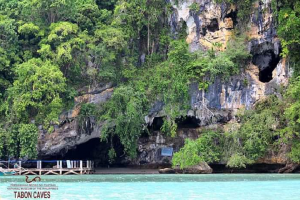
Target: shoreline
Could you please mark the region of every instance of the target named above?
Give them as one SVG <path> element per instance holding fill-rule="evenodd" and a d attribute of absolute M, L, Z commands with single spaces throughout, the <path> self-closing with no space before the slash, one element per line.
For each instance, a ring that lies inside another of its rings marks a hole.
<path fill-rule="evenodd" d="M 159 173 L 158 169 L 144 168 L 131 168 L 113 167 L 111 168 L 95 168 L 95 172 L 93 174 L 97 175 L 100 174 L 100 175 L 107 174 L 163 174 L 169 174 L 167 173 Z M 300 171 L 297 170 L 297 171 L 290 173 L 280 173 L 273 171 L 262 171 L 264 172 L 252 171 L 241 170 L 239 171 L 226 171 L 220 172 L 220 171 L 209 173 L 201 173 L 204 174 L 299 174 L 300 172 Z M 170 173 L 173 174 L 185 174 L 183 173 Z"/>
<path fill-rule="evenodd" d="M 94 174 L 159 174 L 158 169 L 147 169 L 129 168 L 123 168 L 119 167 L 117 168 L 95 168 L 95 170 Z"/>

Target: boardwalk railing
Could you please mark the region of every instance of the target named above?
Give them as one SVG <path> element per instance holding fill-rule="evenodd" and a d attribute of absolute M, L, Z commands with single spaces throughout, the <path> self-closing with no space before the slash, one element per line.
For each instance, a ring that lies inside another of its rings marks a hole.
<path fill-rule="evenodd" d="M 94 162 L 90 160 L 85 161 L 81 160 L 54 160 L 50 161 L 44 160 L 39 160 L 35 161 L 13 161 L 15 162 L 0 161 L 0 165 L 1 164 L 7 168 L 6 170 L 10 171 L 15 172 L 15 175 L 51 175 L 49 174 L 57 175 L 61 175 L 76 174 L 74 175 L 90 174 L 94 172 Z M 13 168 L 10 167 L 13 165 Z"/>

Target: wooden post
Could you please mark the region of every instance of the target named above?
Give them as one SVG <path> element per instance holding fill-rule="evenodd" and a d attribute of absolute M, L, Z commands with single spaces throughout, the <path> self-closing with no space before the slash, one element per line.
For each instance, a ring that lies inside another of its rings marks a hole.
<path fill-rule="evenodd" d="M 37 161 L 37 169 L 41 169 L 42 167 L 42 162 L 41 161 Z"/>
<path fill-rule="evenodd" d="M 62 161 L 60 161 L 60 175 L 62 175 Z"/>
<path fill-rule="evenodd" d="M 38 161 L 40 162 L 39 166 L 40 164 L 39 168 L 40 166 L 39 170 L 40 168 L 39 172 L 39 175 L 41 175 L 42 171 L 42 161 Z"/>
<path fill-rule="evenodd" d="M 21 161 L 19 161 L 19 175 L 21 175 L 22 174 Z"/>
<path fill-rule="evenodd" d="M 82 160 L 80 160 L 80 174 L 82 174 L 82 170 L 83 166 Z"/>

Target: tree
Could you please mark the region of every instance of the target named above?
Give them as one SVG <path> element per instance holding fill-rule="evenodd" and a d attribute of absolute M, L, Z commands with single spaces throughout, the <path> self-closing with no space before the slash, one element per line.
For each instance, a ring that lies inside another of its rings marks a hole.
<path fill-rule="evenodd" d="M 37 127 L 33 124 L 16 124 L 11 126 L 9 130 L 1 129 L 0 127 L 0 157 L 4 157 L 6 158 L 10 157 L 19 158 L 25 158 L 35 159 L 37 155 L 37 149 L 38 131 Z"/>
<path fill-rule="evenodd" d="M 113 95 L 111 99 L 108 103 L 104 105 L 103 114 L 101 117 L 101 119 L 106 121 L 106 124 L 102 130 L 101 136 L 102 140 L 106 140 L 110 137 L 117 135 L 125 149 L 125 152 L 131 157 L 136 157 L 137 141 L 143 130 L 143 125 L 144 121 L 143 116 L 145 116 L 146 111 L 147 100 L 146 96 L 142 93 L 138 91 L 134 91 L 131 87 L 126 86 L 122 86 L 115 90 Z"/>
<path fill-rule="evenodd" d="M 216 145 L 220 137 L 220 134 L 216 132 L 210 131 L 209 131 L 200 135 L 198 139 L 194 140 L 187 139 L 186 138 L 184 147 L 182 147 L 179 151 L 175 153 L 172 160 L 173 166 L 179 166 L 181 169 L 187 167 L 197 165 L 201 162 L 206 162 L 210 163 L 216 161 L 218 161 L 220 157 L 220 147 Z"/>
<path fill-rule="evenodd" d="M 18 54 L 18 36 L 16 30 L 15 20 L 9 18 L 0 14 L 0 99 L 2 94 L 4 96 L 4 92 L 8 87 L 12 81 L 13 77 L 12 65 L 19 61 Z"/>
<path fill-rule="evenodd" d="M 279 9 L 278 14 L 278 30 L 277 30 L 279 37 L 280 37 L 283 49 L 282 52 L 283 56 L 289 56 L 293 62 L 294 63 L 295 75 L 299 75 L 300 71 L 299 65 L 300 61 L 300 57 L 298 52 L 300 51 L 300 17 L 299 19 L 300 11 L 300 2 L 296 0 L 281 0 L 277 1 L 277 9 Z"/>
<path fill-rule="evenodd" d="M 56 65 L 52 65 L 50 61 L 43 61 L 40 59 L 32 59 L 27 62 L 18 65 L 15 71 L 17 77 L 12 86 L 9 90 L 9 99 L 12 105 L 11 109 L 13 116 L 15 116 L 17 120 L 22 121 L 28 124 L 30 118 L 35 118 L 37 123 L 41 122 L 47 124 L 56 122 L 58 115 L 61 111 L 62 107 L 62 100 L 60 97 L 61 93 L 65 91 L 65 79 L 62 73 Z"/>

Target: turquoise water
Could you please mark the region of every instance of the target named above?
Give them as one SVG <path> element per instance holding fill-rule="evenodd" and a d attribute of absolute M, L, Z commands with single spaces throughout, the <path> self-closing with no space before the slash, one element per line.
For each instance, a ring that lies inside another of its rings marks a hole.
<path fill-rule="evenodd" d="M 278 199 L 283 200 L 300 200 L 300 174 L 224 174 L 198 175 L 161 175 L 94 175 L 72 176 L 41 176 L 42 182 L 34 182 L 31 184 L 50 184 L 58 186 L 58 190 L 52 190 L 50 199 L 65 200 L 73 200 L 124 199 L 129 200 L 152 199 L 164 199 L 168 200 L 173 199 L 187 199 L 224 200 L 228 199 L 247 200 L 274 200 Z M 0 199 L 5 200 L 16 199 L 12 190 L 7 189 L 12 184 L 25 184 L 25 177 L 17 176 L 15 177 L 0 177 Z M 30 179 L 35 178 L 32 175 Z"/>

